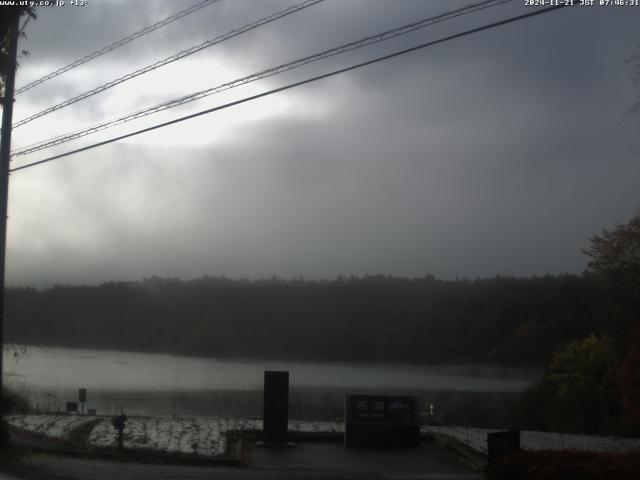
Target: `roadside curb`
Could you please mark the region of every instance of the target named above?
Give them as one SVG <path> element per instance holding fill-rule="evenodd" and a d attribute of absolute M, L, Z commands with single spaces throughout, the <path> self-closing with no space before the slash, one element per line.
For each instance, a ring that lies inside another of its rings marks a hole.
<path fill-rule="evenodd" d="M 453 452 L 461 461 L 475 470 L 481 472 L 487 467 L 487 459 L 486 455 L 451 437 L 440 433 L 430 433 L 431 436 L 437 444 L 439 446 Z"/>

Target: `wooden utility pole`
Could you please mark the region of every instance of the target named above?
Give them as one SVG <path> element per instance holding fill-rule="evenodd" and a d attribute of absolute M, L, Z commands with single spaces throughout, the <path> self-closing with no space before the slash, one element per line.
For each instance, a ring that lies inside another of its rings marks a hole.
<path fill-rule="evenodd" d="M 3 392 L 3 377 L 4 367 L 3 363 L 4 337 L 5 301 L 5 265 L 7 220 L 10 152 L 14 96 L 14 92 L 19 24 L 20 13 L 16 12 L 9 31 L 8 62 L 4 80 L 4 95 L 2 101 L 3 106 L 2 119 L 2 131 L 0 137 L 0 421 L 4 421 L 4 411 L 2 407 L 4 403 Z"/>

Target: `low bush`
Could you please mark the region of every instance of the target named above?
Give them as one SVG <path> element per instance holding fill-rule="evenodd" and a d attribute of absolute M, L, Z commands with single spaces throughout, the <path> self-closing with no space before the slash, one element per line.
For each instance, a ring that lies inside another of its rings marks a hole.
<path fill-rule="evenodd" d="M 523 451 L 516 455 L 499 460 L 488 467 L 486 471 L 486 480 L 631 480 L 636 480 L 640 478 L 640 452 L 616 453 L 599 453 L 568 450 L 560 451 Z"/>
<path fill-rule="evenodd" d="M 1 406 L 2 410 L 5 414 L 18 413 L 28 413 L 30 410 L 29 402 L 23 397 L 14 391 L 5 387 L 2 392 L 2 404 Z"/>

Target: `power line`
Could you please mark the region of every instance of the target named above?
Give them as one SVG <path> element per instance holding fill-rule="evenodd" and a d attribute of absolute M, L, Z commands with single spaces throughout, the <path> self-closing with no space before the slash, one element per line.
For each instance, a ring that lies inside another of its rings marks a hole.
<path fill-rule="evenodd" d="M 98 147 L 125 139 L 201 116 L 228 108 L 264 97 L 300 86 L 373 64 L 425 48 L 469 35 L 557 10 L 571 5 L 559 5 L 537 10 L 471 29 L 436 40 L 428 42 L 347 67 L 280 87 L 258 94 L 244 98 L 175 119 L 99 142 L 80 148 L 17 167 L 10 169 L 10 173 L 25 169 Z"/>
<path fill-rule="evenodd" d="M 204 98 L 208 96 L 266 78 L 324 59 L 353 50 L 379 43 L 441 22 L 513 1 L 514 0 L 486 0 L 479 3 L 470 5 L 396 28 L 305 57 L 207 89 L 161 103 L 85 129 L 58 136 L 26 146 L 13 152 L 13 156 L 22 156 L 70 141 L 155 113 Z"/>
<path fill-rule="evenodd" d="M 14 156 L 25 155 L 91 134 L 130 121 L 177 106 L 194 101 L 233 88 L 278 74 L 317 61 L 336 55 L 384 41 L 453 18 L 512 1 L 513 0 L 489 0 L 431 17 L 346 44 L 266 70 L 204 90 L 131 113 L 119 118 L 81 130 L 34 143 L 13 152 Z"/>
<path fill-rule="evenodd" d="M 149 72 L 163 66 L 181 59 L 207 48 L 286 16 L 297 12 L 326 0 L 305 0 L 304 2 L 285 9 L 214 38 L 192 47 L 177 53 L 164 59 L 125 75 L 65 101 L 59 104 L 55 105 L 23 119 L 13 124 L 14 129 L 43 116 L 80 101 L 102 92 L 122 83 Z"/>
<path fill-rule="evenodd" d="M 15 95 L 22 93 L 38 85 L 56 77 L 68 71 L 103 55 L 137 39 L 203 8 L 219 1 L 220 0 L 205 0 L 153 24 L 142 29 L 109 45 L 91 53 L 73 62 L 35 80 L 20 88 L 16 89 Z"/>

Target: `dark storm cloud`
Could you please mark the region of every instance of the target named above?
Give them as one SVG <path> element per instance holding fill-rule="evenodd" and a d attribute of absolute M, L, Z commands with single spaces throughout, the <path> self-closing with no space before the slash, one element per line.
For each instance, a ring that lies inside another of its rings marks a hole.
<path fill-rule="evenodd" d="M 455 41 L 273 97 L 290 105 L 282 112 L 245 122 L 208 146 L 156 147 L 143 136 L 128 144 L 110 146 L 12 177 L 15 201 L 9 272 L 15 283 L 133 279 L 147 275 L 322 276 L 374 273 L 463 277 L 579 272 L 587 265 L 581 251 L 591 235 L 631 216 L 640 205 L 635 188 L 640 180 L 640 161 L 628 149 L 638 132 L 637 118 L 618 124 L 635 96 L 623 61 L 635 50 L 640 9 L 625 10 L 577 7 Z M 246 74 L 458 6 L 464 2 L 327 2 L 202 53 Z M 97 63 L 91 77 L 125 71 L 128 65 L 141 65 L 292 4 L 288 2 L 223 1 L 145 40 Z M 102 5 L 89 13 L 80 29 L 95 30 L 83 46 L 89 51 L 113 40 L 113 31 L 126 34 L 190 3 L 160 1 Z M 498 17 L 492 10 L 328 61 L 263 82 L 261 90 L 469 28 Z M 72 60 L 81 53 L 63 34 L 73 20 L 60 14 L 30 35 L 31 51 L 54 58 Z M 266 108 L 263 100 L 247 106 L 196 120 L 188 125 L 213 132 L 232 120 L 234 110 L 246 114 Z M 108 102 L 95 101 L 75 113 L 96 120 L 110 110 Z M 131 101 L 138 107 L 159 97 L 141 88 Z M 498 16 L 526 11 L 518 1 Z M 39 105 L 48 99 L 35 89 L 29 100 Z M 83 88 L 67 80 L 66 90 Z"/>

